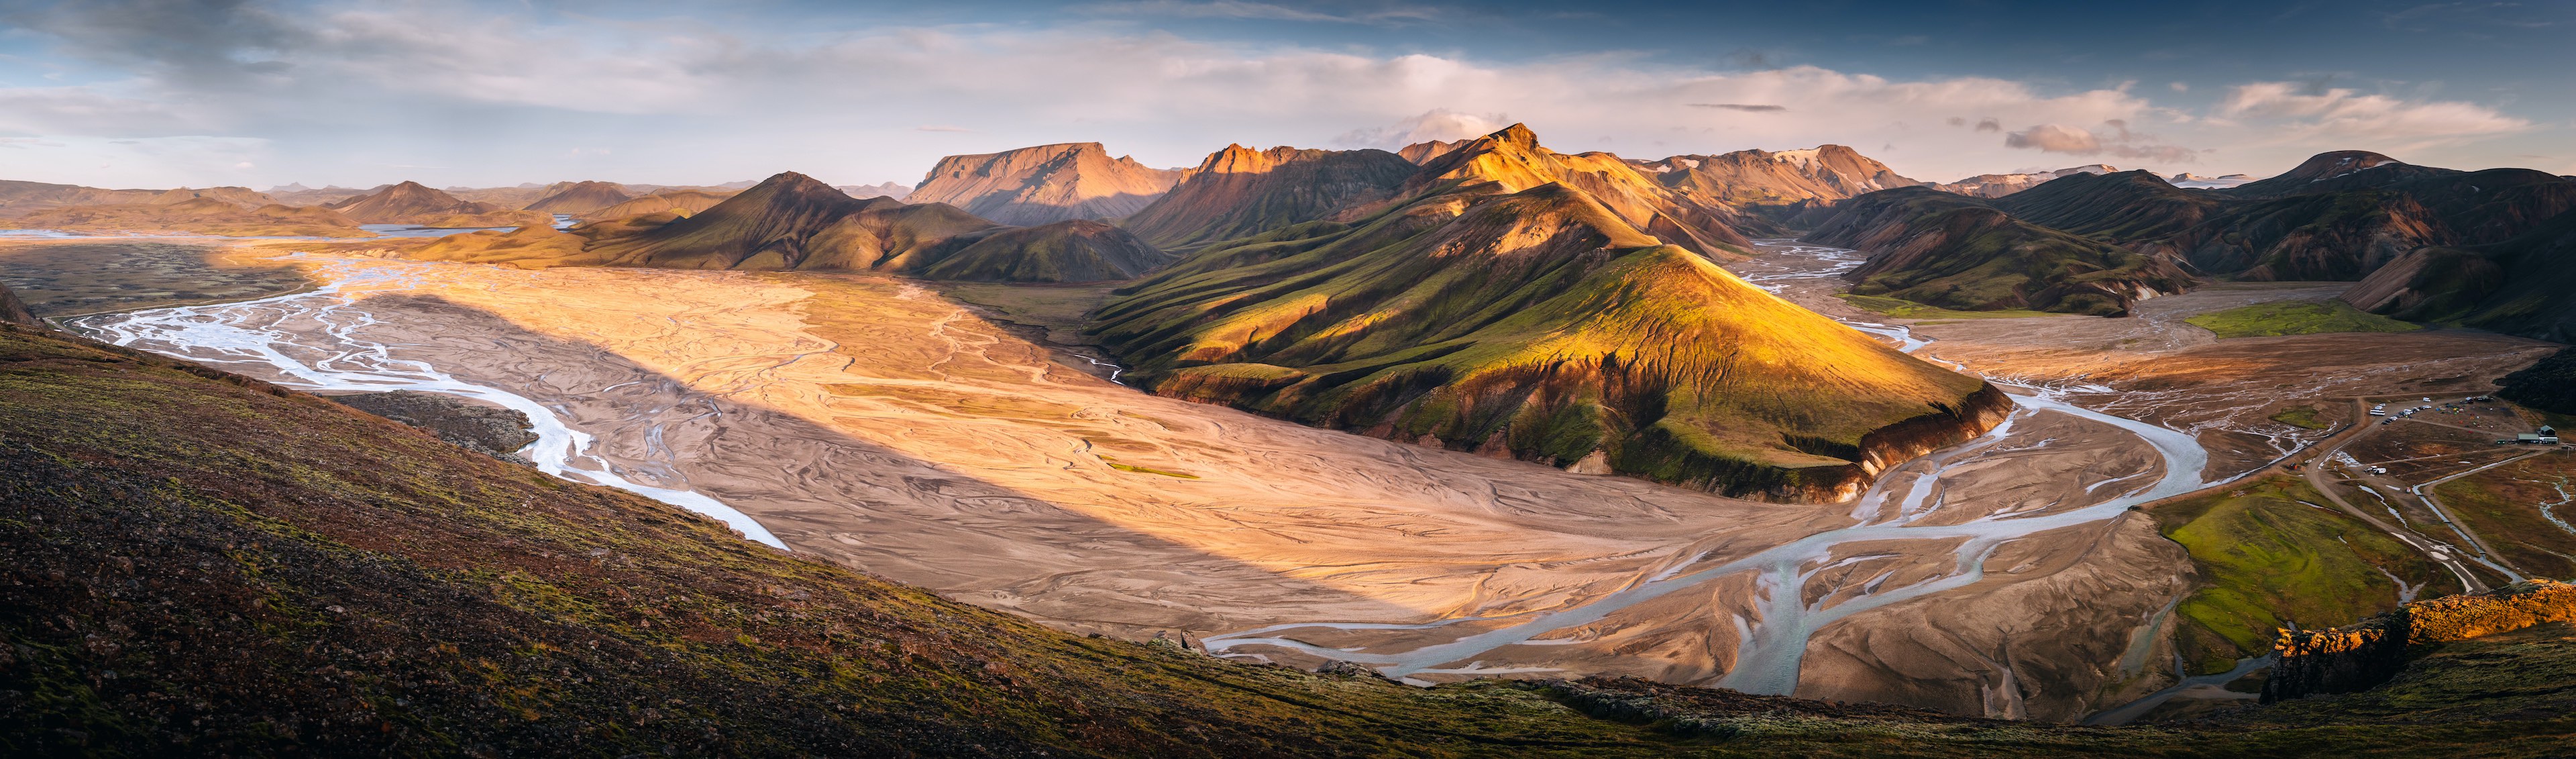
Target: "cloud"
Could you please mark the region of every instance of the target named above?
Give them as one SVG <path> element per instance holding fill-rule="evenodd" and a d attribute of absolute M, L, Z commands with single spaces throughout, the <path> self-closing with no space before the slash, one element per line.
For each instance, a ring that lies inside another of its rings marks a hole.
<path fill-rule="evenodd" d="M 2082 156 L 2109 156 L 2160 163 L 2183 163 L 2196 161 L 2199 152 L 2189 148 L 2159 143 L 2153 135 L 2132 133 L 2125 119 L 2108 119 L 2103 122 L 2104 132 L 2069 127 L 2057 124 L 2040 124 L 2021 131 L 2007 133 L 2004 142 L 2005 147 Z"/>
<path fill-rule="evenodd" d="M 2265 122 L 2279 140 L 2309 142 L 2327 140 L 2372 142 L 2381 150 L 2407 150 L 2529 130 L 2534 125 L 2526 119 L 2507 116 L 2491 108 L 2461 101 L 2408 100 L 2379 94 L 2364 95 L 2353 89 L 2324 87 L 2321 81 L 2301 83 L 2273 81 L 2233 86 L 2215 111 L 2223 119 L 2241 123 Z"/>
<path fill-rule="evenodd" d="M 1425 141 L 1452 141 L 1490 134 L 1511 125 L 1509 117 L 1503 114 L 1473 114 L 1438 108 L 1399 121 L 1389 126 L 1353 130 L 1337 136 L 1332 142 L 1344 146 L 1381 148 L 1390 150 Z"/>
<path fill-rule="evenodd" d="M 1980 132 L 2002 132 L 2003 128 L 2000 121 L 1994 118 L 1988 117 L 1979 120 L 1975 126 L 1973 131 Z"/>
<path fill-rule="evenodd" d="M 1721 109 L 1748 112 L 1783 112 L 1789 109 L 1785 106 L 1774 104 L 1705 103 L 1690 103 L 1691 107 L 1702 108 Z"/>
<path fill-rule="evenodd" d="M 1271 4 L 1238 0 L 1214 0 L 1210 2 L 1187 2 L 1180 0 L 1137 0 L 1130 2 L 1108 2 L 1076 7 L 1078 11 L 1102 15 L 1135 16 L 1169 18 L 1210 18 L 1385 25 L 1434 20 L 1438 14 L 1430 8 L 1392 7 L 1357 14 L 1335 14 Z"/>

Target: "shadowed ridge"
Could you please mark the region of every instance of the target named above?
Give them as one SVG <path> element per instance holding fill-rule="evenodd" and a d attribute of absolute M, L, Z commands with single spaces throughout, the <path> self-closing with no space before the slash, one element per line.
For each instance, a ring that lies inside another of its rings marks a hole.
<path fill-rule="evenodd" d="M 1840 203 L 1831 219 L 1803 239 L 1819 244 L 1856 249 L 1873 254 L 1863 266 L 1846 275 L 1858 294 L 1883 295 L 1960 310 L 2027 309 L 2119 316 L 2137 299 L 2181 292 L 2192 280 L 2171 263 L 2119 246 L 2016 220 L 1989 202 L 1920 186 L 1870 193 Z"/>
<path fill-rule="evenodd" d="M 1387 200 L 1417 168 L 1400 157 L 1380 150 L 1332 151 L 1276 147 L 1262 152 L 1231 144 L 1207 157 L 1153 204 L 1120 221 L 1120 225 L 1156 245 L 1176 249 L 1253 236 L 1292 225 L 1330 218 L 1343 209 Z"/>
<path fill-rule="evenodd" d="M 665 267 L 714 269 L 735 268 L 759 255 L 776 263 L 755 268 L 794 268 L 806 258 L 809 240 L 849 215 L 859 212 L 865 204 L 799 172 L 782 172 L 704 211 L 673 222 L 646 234 L 605 244 L 598 251 L 620 264 Z"/>
<path fill-rule="evenodd" d="M 1364 434 L 1533 460 L 1595 473 L 1621 472 L 1730 494 L 1784 500 L 1834 500 L 1852 495 L 1881 466 L 1983 431 L 1999 420 L 2005 401 L 1983 382 L 1899 354 L 1868 337 L 1754 288 L 1697 255 L 1638 230 L 1587 191 L 1547 182 L 1513 194 L 1434 196 L 1330 235 L 1272 244 L 1300 248 L 1271 259 L 1201 265 L 1241 249 L 1211 249 L 1109 302 L 1090 329 L 1135 366 L 1131 376 L 1160 394 L 1219 403 Z"/>
<path fill-rule="evenodd" d="M 2211 192 L 2177 188 L 2151 171 L 2136 170 L 2098 174 L 2074 173 L 1988 202 L 2015 218 L 2062 231 L 2117 242 L 2145 240 L 2168 235 L 2199 223 L 2225 204 L 2225 199 Z"/>
<path fill-rule="evenodd" d="M 2378 268 L 2339 297 L 2363 310 L 2407 320 L 2480 328 L 2562 343 L 2576 342 L 2576 210 L 2570 210 L 2513 239 L 2486 245 L 2458 247 L 2430 246 L 2415 249 Z"/>

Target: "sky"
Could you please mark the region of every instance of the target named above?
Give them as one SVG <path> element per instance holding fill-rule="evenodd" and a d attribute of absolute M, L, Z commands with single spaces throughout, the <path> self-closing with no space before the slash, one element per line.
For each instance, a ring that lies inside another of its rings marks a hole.
<path fill-rule="evenodd" d="M 2470 169 L 2512 166 L 2576 173 L 2576 1 L 2447 3 L 2348 1 L 2101 3 L 1978 1 L 1734 3 L 1103 0 L 1096 2 L 587 2 L 0 0 L 0 178 L 117 187 L 430 184 L 480 187 L 580 179 L 704 185 L 799 171 L 835 184 L 916 183 L 939 157 L 1062 142 L 1097 142 L 1152 166 L 1187 167 L 1227 144 L 1355 149 L 1467 137 L 1523 122 L 1559 152 L 1608 151 L 1633 158 L 1846 144 L 1919 181 L 2100 163 L 2166 173 L 2271 175 L 2325 150 L 2372 149 L 2412 163 Z"/>

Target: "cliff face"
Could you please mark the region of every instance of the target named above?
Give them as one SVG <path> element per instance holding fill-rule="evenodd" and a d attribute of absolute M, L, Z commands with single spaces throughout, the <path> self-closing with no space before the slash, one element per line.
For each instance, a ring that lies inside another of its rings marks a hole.
<path fill-rule="evenodd" d="M 2265 703 L 2317 694 L 2354 692 L 2388 681 L 2404 667 L 2408 646 L 2467 640 L 2551 622 L 2576 621 L 2576 585 L 2542 578 L 2520 582 L 2484 593 L 2455 595 L 2409 603 L 2392 612 L 2348 626 L 2316 631 L 2283 630 L 2275 646 L 2278 660 L 2261 696 Z"/>
<path fill-rule="evenodd" d="M 1127 157 L 1112 158 L 1099 143 L 1070 143 L 1023 148 L 992 154 L 949 156 L 940 160 L 905 200 L 914 203 L 945 203 L 998 223 L 1029 226 L 1076 219 L 1114 219 L 1137 213 L 1168 190 L 1181 178 L 1181 172 L 1146 167 Z"/>

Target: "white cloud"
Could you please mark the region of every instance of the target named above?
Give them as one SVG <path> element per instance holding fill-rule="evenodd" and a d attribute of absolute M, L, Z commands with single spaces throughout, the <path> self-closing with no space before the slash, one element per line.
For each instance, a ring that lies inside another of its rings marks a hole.
<path fill-rule="evenodd" d="M 2341 88 L 2319 89 L 2291 82 L 2257 82 L 2233 87 L 2217 109 L 2218 115 L 2231 123 L 2267 122 L 2276 135 L 2274 141 L 2303 142 L 2339 141 L 2353 143 L 2324 146 L 2319 149 L 2370 145 L 2370 149 L 2386 151 L 2406 150 L 2524 131 L 2534 127 L 2529 120 L 2504 115 L 2494 109 L 2466 102 L 2411 100 Z"/>
<path fill-rule="evenodd" d="M 534 13 L 420 3 L 352 3 L 321 12 L 269 12 L 256 0 L 226 18 L 176 23 L 106 13 L 28 28 L 60 38 L 64 57 L 97 50 L 126 77 L 111 86 L 0 89 L 0 135 L 79 136 L 258 135 L 285 148 L 254 163 L 277 178 L 370 186 L 390 164 L 421 168 L 431 184 L 505 184 L 583 177 L 662 182 L 752 179 L 780 170 L 876 179 L 916 177 L 940 156 L 1054 142 L 1099 141 L 1152 165 L 1189 166 L 1220 145 L 1381 146 L 1474 136 L 1521 119 L 1561 150 L 1609 144 L 1634 157 L 1837 143 L 1860 146 L 1906 175 L 1942 181 L 2028 162 L 2027 150 L 2155 162 L 2202 161 L 2195 171 L 2276 170 L 2319 150 L 2354 146 L 2394 151 L 2528 129 L 2529 123 L 2483 107 L 2259 82 L 2238 87 L 2207 113 L 2164 106 L 2124 85 L 2074 91 L 1985 76 L 1905 81 L 1808 65 L 1742 72 L 1655 65 L 1625 55 L 1561 56 L 1520 62 L 1199 40 L 1102 21 L 1060 26 L 872 27 L 850 32 L 780 34 L 688 19 L 559 22 Z M 1095 15 L 1392 22 L 1429 13 L 1393 5 L 1379 19 L 1253 2 L 1135 2 L 1090 6 Z M 2128 132 L 2155 123 L 2161 137 Z M 582 146 L 620 145 L 614 156 Z"/>
<path fill-rule="evenodd" d="M 1480 136 L 1501 130 L 1512 123 L 1506 115 L 1500 113 L 1479 115 L 1458 112 L 1443 108 L 1437 108 L 1384 127 L 1359 129 L 1344 133 L 1333 140 L 1337 145 L 1352 147 L 1371 147 L 1391 150 L 1426 141 L 1452 141 Z"/>

